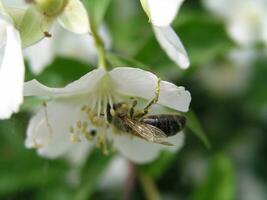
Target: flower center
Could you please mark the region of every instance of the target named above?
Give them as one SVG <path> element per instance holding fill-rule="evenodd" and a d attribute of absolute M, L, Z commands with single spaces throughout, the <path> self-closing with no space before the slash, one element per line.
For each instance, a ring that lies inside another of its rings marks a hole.
<path fill-rule="evenodd" d="M 108 114 L 109 116 L 111 111 L 109 109 L 113 110 L 114 101 L 118 100 L 116 93 L 112 89 L 112 85 L 109 80 L 109 76 L 104 76 L 97 88 L 93 92 L 88 95 L 88 101 L 87 99 L 88 104 L 81 106 L 80 111 L 80 115 L 79 120 L 77 120 L 75 124 L 69 127 L 70 138 L 72 142 L 76 143 L 82 141 L 81 137 L 82 137 L 89 141 L 92 141 L 96 139 L 96 143 L 97 147 L 102 148 L 104 154 L 109 154 L 109 150 L 112 145 L 112 139 L 107 137 L 107 131 L 110 126 L 108 122 Z"/>

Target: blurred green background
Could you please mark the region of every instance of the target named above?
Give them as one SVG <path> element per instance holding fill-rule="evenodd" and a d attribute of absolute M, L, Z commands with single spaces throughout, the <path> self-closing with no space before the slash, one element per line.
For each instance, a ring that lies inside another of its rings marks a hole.
<path fill-rule="evenodd" d="M 112 0 L 105 16 L 105 21 L 111 35 L 113 45 L 108 60 L 110 66 L 125 66 L 138 67 L 152 71 L 162 78 L 179 85 L 185 86 L 191 93 L 192 97 L 191 108 L 195 113 L 211 144 L 209 150 L 187 127 L 186 132 L 186 142 L 181 151 L 174 154 L 163 152 L 159 158 L 152 163 L 140 166 L 135 166 L 136 171 L 133 189 L 128 198 L 137 199 L 145 199 L 143 187 L 137 173 L 140 173 L 154 181 L 163 199 L 214 200 L 262 200 L 267 199 L 267 142 L 266 138 L 267 128 L 267 58 L 260 48 L 256 57 L 251 61 L 245 72 L 227 60 L 227 56 L 236 46 L 226 33 L 223 23 L 203 8 L 200 1 L 192 0 L 186 0 L 172 26 L 180 37 L 190 57 L 191 65 L 188 70 L 182 71 L 170 61 L 158 44 L 139 1 Z M 96 148 L 88 157 L 86 164 L 79 169 L 75 169 L 63 159 L 51 160 L 39 157 L 34 150 L 24 148 L 25 129 L 32 114 L 29 108 L 33 105 L 32 101 L 27 99 L 20 113 L 13 116 L 10 120 L 0 121 L 0 199 L 38 199 L 42 200 L 61 199 L 120 199 L 126 196 L 126 189 L 124 183 L 101 185 L 105 172 L 115 156 L 104 157 Z M 59 57 L 41 74 L 36 77 L 27 69 L 26 80 L 34 78 L 50 86 L 62 86 L 82 76 L 94 67 L 77 60 Z"/>

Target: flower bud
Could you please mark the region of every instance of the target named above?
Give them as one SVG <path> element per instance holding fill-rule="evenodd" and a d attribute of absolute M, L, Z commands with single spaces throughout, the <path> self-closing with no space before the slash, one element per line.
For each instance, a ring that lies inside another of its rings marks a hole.
<path fill-rule="evenodd" d="M 54 17 L 60 15 L 62 13 L 68 2 L 68 0 L 35 0 L 34 2 L 39 10 L 45 15 L 49 17 Z"/>

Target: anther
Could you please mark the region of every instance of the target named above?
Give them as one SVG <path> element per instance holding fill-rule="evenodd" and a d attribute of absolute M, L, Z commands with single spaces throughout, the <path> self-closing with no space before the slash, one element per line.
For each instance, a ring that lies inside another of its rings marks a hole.
<path fill-rule="evenodd" d="M 87 106 L 83 106 L 81 109 L 81 111 L 86 111 L 87 110 Z"/>
<path fill-rule="evenodd" d="M 91 141 L 95 138 L 91 135 L 91 133 L 87 131 L 87 132 L 84 133 L 85 138 L 89 141 Z"/>
<path fill-rule="evenodd" d="M 111 108 L 110 111 L 111 116 L 114 117 L 116 114 L 113 108 Z"/>
<path fill-rule="evenodd" d="M 74 133 L 74 129 L 73 126 L 70 126 L 69 128 L 69 132 L 72 133 Z"/>
<path fill-rule="evenodd" d="M 76 124 L 77 128 L 80 129 L 81 129 L 82 125 L 82 122 L 81 121 L 77 121 Z"/>
<path fill-rule="evenodd" d="M 81 142 L 81 140 L 77 134 L 70 134 L 70 138 L 71 142 L 76 143 Z"/>

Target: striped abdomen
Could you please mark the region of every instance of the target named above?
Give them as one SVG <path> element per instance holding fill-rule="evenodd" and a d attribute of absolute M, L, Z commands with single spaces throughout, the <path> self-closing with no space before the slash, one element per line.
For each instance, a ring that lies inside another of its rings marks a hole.
<path fill-rule="evenodd" d="M 184 128 L 186 123 L 186 119 L 184 116 L 178 115 L 165 114 L 162 114 L 158 115 L 154 115 L 146 116 L 140 120 L 140 121 L 144 123 L 149 124 L 158 128 L 164 132 L 167 136 L 172 136 L 176 134 Z"/>

